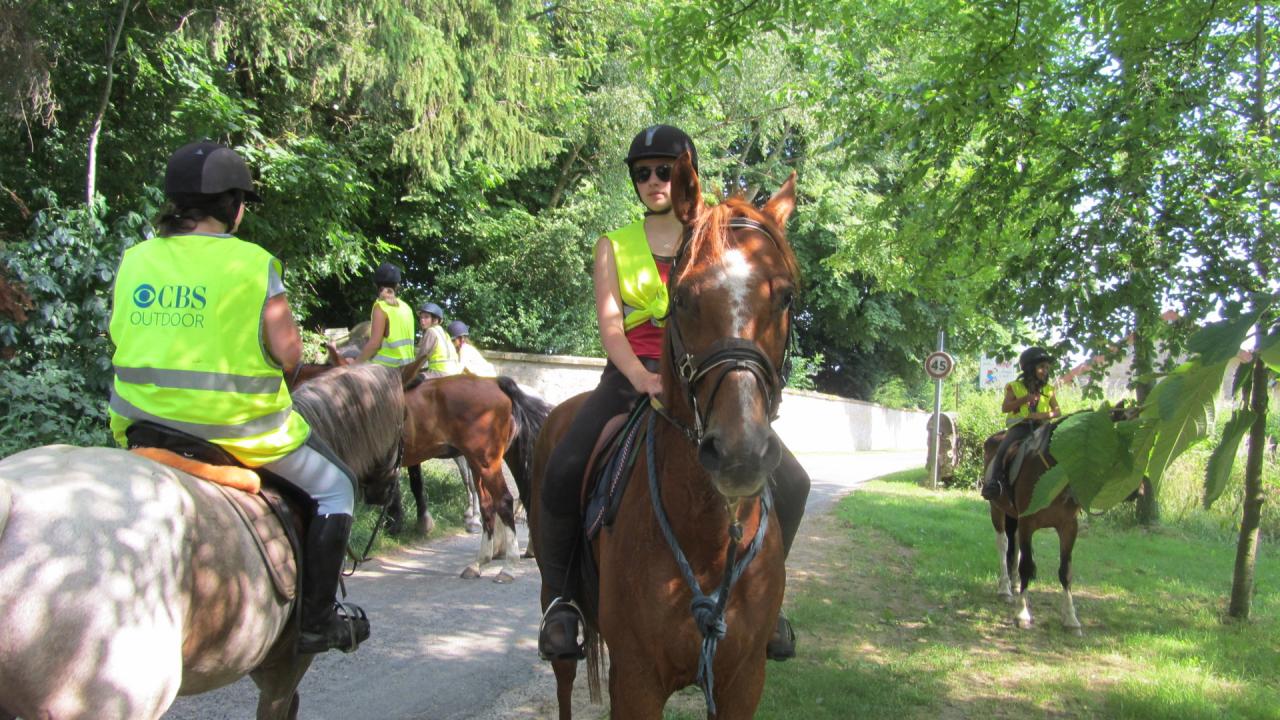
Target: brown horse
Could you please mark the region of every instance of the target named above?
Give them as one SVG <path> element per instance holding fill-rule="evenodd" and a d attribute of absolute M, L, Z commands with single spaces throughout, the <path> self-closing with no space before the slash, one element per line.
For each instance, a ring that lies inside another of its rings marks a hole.
<path fill-rule="evenodd" d="M 995 530 L 999 567 L 998 596 L 1007 602 L 1014 603 L 1011 578 L 1016 569 L 1020 579 L 1016 625 L 1022 629 L 1031 628 L 1033 621 L 1028 602 L 1027 590 L 1037 571 L 1032 551 L 1032 535 L 1042 528 L 1055 528 L 1059 539 L 1059 580 L 1064 593 L 1061 609 L 1061 618 L 1064 628 L 1076 635 L 1082 634 L 1081 624 L 1076 614 L 1071 589 L 1073 548 L 1078 534 L 1078 517 L 1082 508 L 1072 493 L 1066 490 L 1059 493 L 1048 506 L 1034 513 L 1027 514 L 1037 481 L 1057 463 L 1049 452 L 1042 455 L 1028 456 L 1013 481 L 1012 499 L 1006 493 L 990 503 L 990 517 Z M 984 443 L 984 466 L 989 466 L 1005 433 L 1001 431 L 990 436 Z M 1139 406 L 1126 407 L 1122 402 L 1111 411 L 1112 421 L 1130 420 L 1138 416 Z M 1006 459 L 1018 450 L 1015 442 Z M 1017 543 L 1010 541 L 1015 534 Z"/>
<path fill-rule="evenodd" d="M 769 424 L 777 409 L 791 327 L 790 306 L 798 279 L 796 262 L 782 230 L 794 206 L 794 174 L 761 210 L 737 197 L 713 207 L 704 206 L 697 178 L 687 154 L 676 163 L 672 179 L 673 208 L 687 228 L 669 281 L 670 304 L 660 368 L 665 408 L 660 419 L 650 414 L 642 447 L 613 525 L 604 529 L 589 546 L 598 567 L 598 596 L 583 591 L 592 696 L 597 695 L 601 638 L 608 650 L 612 718 L 660 718 L 668 697 L 682 687 L 700 683 L 717 717 L 751 718 L 761 697 L 765 676 L 766 646 L 782 601 L 785 579 L 780 531 L 768 504 L 767 477 L 780 459 L 780 446 Z M 583 396 L 577 396 L 553 410 L 536 447 L 533 496 L 536 500 L 550 452 L 567 428 Z M 571 718 L 571 696 L 577 661 L 553 661 L 561 718 Z M 696 596 L 688 578 L 698 583 L 699 621 L 689 611 Z M 531 537 L 537 539 L 537 502 L 530 509 Z M 663 536 L 664 516 L 681 554 Z M 744 567 L 730 552 L 756 556 Z M 552 598 L 545 582 L 541 599 L 544 610 Z M 712 659 L 709 667 L 700 667 L 707 649 Z"/>
<path fill-rule="evenodd" d="M 482 567 L 492 559 L 503 557 L 504 565 L 493 581 L 503 583 L 513 580 L 508 564 L 516 560 L 520 554 L 515 528 L 514 501 L 502 472 L 504 459 L 510 469 L 522 500 L 527 505 L 533 444 L 551 407 L 539 398 L 524 393 L 511 377 L 481 378 L 470 374 L 428 379 L 406 391 L 407 416 L 403 464 L 411 469 L 411 486 L 417 505 L 419 527 L 425 527 L 430 519 L 420 474 L 412 472 L 424 460 L 461 456 L 469 469 L 478 494 L 482 529 L 480 549 L 475 561 L 462 571 L 462 578 L 480 578 Z M 394 523 L 403 515 L 397 495 L 389 509 Z"/>
<path fill-rule="evenodd" d="M 255 541 L 228 499 L 214 485 L 120 449 L 48 446 L 22 452 L 0 461 L 0 607 L 0 717 L 119 720 L 154 720 L 164 714 L 176 695 L 199 694 L 250 675 L 260 689 L 257 717 L 261 720 L 295 718 L 299 707 L 298 684 L 314 656 L 294 653 L 297 631 L 293 603 L 276 593 Z M 388 368 L 367 366 L 331 372 L 296 391 L 293 403 L 313 429 L 359 478 L 367 499 L 381 502 L 394 480 L 400 433 L 405 414 L 401 374 Z"/>

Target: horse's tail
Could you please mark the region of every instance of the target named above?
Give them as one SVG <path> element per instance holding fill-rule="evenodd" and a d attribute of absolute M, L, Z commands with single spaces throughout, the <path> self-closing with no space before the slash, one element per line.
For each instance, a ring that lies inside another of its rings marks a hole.
<path fill-rule="evenodd" d="M 584 629 L 584 636 L 587 658 L 587 668 L 588 672 L 587 681 L 590 701 L 594 704 L 602 704 L 601 685 L 601 671 L 602 661 L 605 651 L 604 644 L 601 635 L 588 624 Z"/>
<path fill-rule="evenodd" d="M 497 385 L 512 401 L 513 431 L 511 442 L 504 456 L 515 480 L 521 501 L 527 509 L 531 501 L 530 492 L 534 445 L 544 423 L 552 408 L 550 404 L 538 397 L 525 393 L 511 377 L 501 376 L 497 378 Z"/>

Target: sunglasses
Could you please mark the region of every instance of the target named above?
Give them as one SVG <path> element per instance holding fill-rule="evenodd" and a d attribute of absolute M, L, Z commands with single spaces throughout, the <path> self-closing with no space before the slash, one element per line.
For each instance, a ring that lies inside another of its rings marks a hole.
<path fill-rule="evenodd" d="M 663 164 L 655 167 L 643 166 L 631 168 L 631 176 L 634 182 L 638 184 L 647 182 L 652 175 L 656 175 L 657 179 L 662 182 L 666 182 L 670 181 L 672 169 L 671 164 Z"/>

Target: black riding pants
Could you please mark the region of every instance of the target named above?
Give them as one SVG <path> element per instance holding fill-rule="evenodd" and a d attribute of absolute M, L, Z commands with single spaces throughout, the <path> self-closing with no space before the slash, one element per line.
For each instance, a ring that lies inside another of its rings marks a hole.
<path fill-rule="evenodd" d="M 550 456 L 540 498 L 545 511 L 563 517 L 577 517 L 581 515 L 580 500 L 581 482 L 600 430 L 611 417 L 629 411 L 640 395 L 611 361 L 605 367 L 599 384 L 579 409 L 567 432 Z M 802 517 L 810 487 L 809 475 L 788 449 L 782 444 L 780 464 L 772 476 L 775 509 L 783 535 L 784 549 L 788 553 Z M 657 372 L 658 360 L 642 359 L 647 369 Z"/>

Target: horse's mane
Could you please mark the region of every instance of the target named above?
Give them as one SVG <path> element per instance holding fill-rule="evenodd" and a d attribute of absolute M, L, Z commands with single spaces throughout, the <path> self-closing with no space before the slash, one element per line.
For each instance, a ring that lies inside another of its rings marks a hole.
<path fill-rule="evenodd" d="M 315 432 L 352 470 L 360 480 L 370 479 L 375 472 L 385 471 L 393 461 L 402 434 L 405 415 L 405 406 L 400 374 L 397 369 L 370 363 L 334 369 L 304 384 L 292 394 L 295 407 Z"/>
<path fill-rule="evenodd" d="M 705 262 L 718 260 L 732 245 L 729 240 L 729 221 L 735 217 L 746 217 L 764 226 L 776 241 L 786 268 L 798 285 L 800 278 L 798 264 L 793 251 L 786 237 L 785 228 L 779 226 L 770 217 L 740 195 L 734 195 L 715 205 L 707 207 L 694 221 L 686 249 L 689 259 L 681 272 L 681 276 L 696 264 L 695 259 Z"/>

